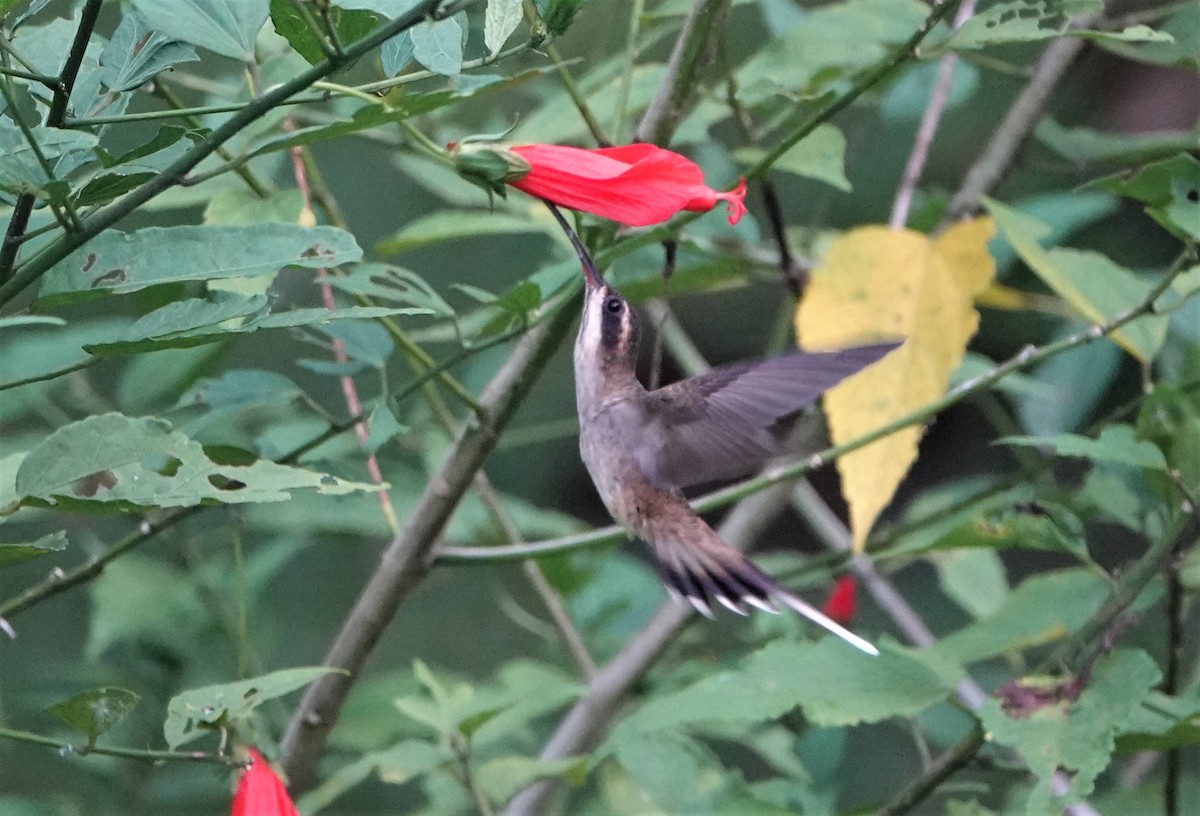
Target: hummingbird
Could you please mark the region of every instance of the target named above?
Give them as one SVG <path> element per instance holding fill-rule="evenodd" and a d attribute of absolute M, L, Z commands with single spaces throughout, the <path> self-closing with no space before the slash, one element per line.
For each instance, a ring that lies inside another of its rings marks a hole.
<path fill-rule="evenodd" d="M 570 239 L 583 267 L 585 289 L 582 315 L 573 353 L 581 457 L 608 512 L 628 533 L 649 543 L 661 578 L 670 592 L 711 619 L 713 601 L 743 616 L 747 605 L 775 614 L 779 602 L 870 655 L 879 650 L 775 582 L 741 552 L 728 544 L 691 508 L 682 491 L 686 486 L 738 477 L 752 471 L 780 452 L 788 420 L 838 382 L 882 358 L 901 343 L 886 342 L 822 352 L 796 352 L 769 359 L 736 363 L 653 390 L 646 389 L 636 377 L 638 321 L 627 300 L 604 281 L 581 242 L 554 206 L 550 207 Z"/>

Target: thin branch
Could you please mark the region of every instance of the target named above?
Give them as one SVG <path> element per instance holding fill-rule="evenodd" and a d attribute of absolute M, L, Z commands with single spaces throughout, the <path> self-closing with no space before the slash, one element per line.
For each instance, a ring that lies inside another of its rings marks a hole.
<path fill-rule="evenodd" d="M 954 72 L 958 59 L 956 52 L 947 52 L 939 61 L 938 74 L 927 105 L 921 117 L 893 204 L 889 225 L 892 229 L 902 229 L 907 223 L 915 190 L 920 179 L 942 116 L 949 101 L 953 85 Z M 958 30 L 974 13 L 977 0 L 963 0 L 951 24 L 951 30 Z"/>
<path fill-rule="evenodd" d="M 274 87 L 258 96 L 168 167 L 118 201 L 100 210 L 84 220 L 83 228 L 75 233 L 58 238 L 16 269 L 10 278 L 0 286 L 0 305 L 7 303 L 56 264 L 104 230 L 112 226 L 150 200 L 175 185 L 203 160 L 249 125 L 300 91 L 371 50 L 393 36 L 417 24 L 438 7 L 440 0 L 424 0 L 401 16 L 380 26 L 369 35 L 349 46 L 340 59 L 326 59 L 290 80 Z M 7 269 L 0 255 L 0 281 Z"/>
<path fill-rule="evenodd" d="M 373 484 L 378 486 L 376 493 L 384 519 L 393 536 L 398 533 L 400 525 L 397 513 L 386 488 L 378 459 L 374 451 L 368 451 L 365 458 L 367 473 Z M 315 221 L 312 209 L 313 198 L 308 176 L 304 148 L 296 145 L 290 151 L 294 179 L 301 194 L 306 216 Z M 342 374 L 339 379 L 347 412 L 352 415 L 359 415 L 364 413 L 356 382 L 350 374 Z M 324 307 L 333 312 L 336 308 L 336 301 L 328 279 L 329 271 L 324 268 L 317 268 L 316 274 Z M 361 448 L 367 451 L 370 431 L 370 421 L 355 424 L 354 432 Z M 332 336 L 330 342 L 335 361 L 343 365 L 349 360 L 340 337 Z M 287 132 L 294 131 L 294 126 L 290 119 L 285 119 L 281 127 Z"/>
<path fill-rule="evenodd" d="M 572 298 L 560 304 L 557 314 L 522 337 L 505 363 L 483 391 L 479 400 L 481 415 L 468 422 L 429 481 L 397 537 L 390 543 L 326 655 L 324 664 L 348 670 L 346 674 L 332 673 L 310 684 L 283 738 L 284 766 L 290 778 L 302 788 L 313 781 L 315 766 L 353 683 L 357 680 L 373 648 L 404 599 L 431 566 L 435 541 L 479 468 L 493 448 L 505 424 L 568 331 L 575 318 Z"/>
<path fill-rule="evenodd" d="M 37 73 L 8 67 L 0 65 L 0 75 L 4 75 L 36 82 L 43 85 L 52 90 L 56 89 L 58 85 L 58 77 L 44 75 Z"/>
<path fill-rule="evenodd" d="M 45 121 L 48 128 L 60 127 L 65 117 L 70 97 L 102 4 L 102 0 L 87 0 L 81 13 L 79 25 L 61 71 L 55 81 L 53 99 Z M 36 197 L 34 193 L 23 193 L 17 198 L 0 251 L 0 284 L 6 283 L 12 277 L 23 234 L 27 228 Z M 41 157 L 35 145 L 34 150 Z M 17 117 L 18 125 L 22 120 Z"/>
<path fill-rule="evenodd" d="M 991 140 L 964 177 L 963 182 L 951 200 L 938 225 L 943 228 L 965 217 L 977 209 L 982 197 L 996 187 L 1012 166 L 1018 152 L 1038 122 L 1051 94 L 1086 43 L 1083 39 L 1075 37 L 1061 37 L 1051 42 L 1037 62 L 1032 77 L 994 131 Z M 1083 15 L 1075 21 L 1075 25 L 1088 26 L 1095 20 L 1094 15 Z"/>
<path fill-rule="evenodd" d="M 50 737 L 31 732 L 0 727 L 0 738 L 42 745 L 54 749 L 61 755 L 73 753 L 81 756 L 92 755 L 100 755 L 139 760 L 156 763 L 175 761 L 218 764 L 230 767 L 242 767 L 243 763 L 232 757 L 198 751 L 177 751 L 124 748 L 95 745 L 91 746 L 72 744 Z"/>

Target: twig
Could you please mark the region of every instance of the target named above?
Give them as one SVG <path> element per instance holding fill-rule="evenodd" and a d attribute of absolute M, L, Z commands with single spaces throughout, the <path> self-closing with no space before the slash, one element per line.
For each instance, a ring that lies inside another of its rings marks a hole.
<path fill-rule="evenodd" d="M 594 678 L 584 696 L 579 699 L 562 719 L 540 754 L 540 759 L 548 761 L 578 754 L 594 747 L 602 737 L 617 712 L 618 705 L 633 684 L 644 674 L 693 614 L 691 608 L 675 602 L 669 602 L 661 606 L 651 619 Z M 717 532 L 722 538 L 735 547 L 742 548 L 755 539 L 786 505 L 789 490 L 785 484 L 744 500 L 732 510 Z M 505 816 L 534 816 L 543 812 L 543 804 L 558 782 L 545 779 L 530 786 L 511 801 Z"/>
<path fill-rule="evenodd" d="M 574 321 L 573 299 L 561 305 L 554 317 L 526 334 L 484 390 L 479 401 L 481 415 L 466 425 L 430 479 L 400 532 L 384 552 L 380 564 L 367 583 L 326 655 L 324 664 L 348 670 L 346 674 L 332 673 L 312 683 L 290 721 L 282 743 L 285 769 L 292 780 L 302 788 L 311 783 L 317 761 L 349 691 L 378 640 L 404 598 L 423 577 L 432 562 L 434 542 L 481 465 L 494 446 L 500 432 Z"/>
<path fill-rule="evenodd" d="M 102 0 L 87 0 L 80 17 L 80 22 L 62 68 L 56 80 L 52 102 L 46 118 L 46 126 L 52 128 L 60 127 L 64 119 L 71 94 L 102 4 Z M 17 197 L 0 252 L 0 284 L 6 283 L 13 275 L 15 261 L 36 199 L 34 193 L 24 193 Z M 19 124 L 22 118 L 16 117 Z"/>
<path fill-rule="evenodd" d="M 0 738 L 36 744 L 53 748 L 61 754 L 73 753 L 82 756 L 92 754 L 140 760 L 154 763 L 173 761 L 209 763 L 218 764 L 230 767 L 241 767 L 243 763 L 232 757 L 200 751 L 178 751 L 124 748 L 95 745 L 91 746 L 81 746 L 31 732 L 0 727 Z"/>
<path fill-rule="evenodd" d="M 938 225 L 941 229 L 968 215 L 977 208 L 983 195 L 994 189 L 1011 167 L 1019 150 L 1037 123 L 1051 94 L 1085 44 L 1083 39 L 1075 37 L 1060 37 L 1049 44 L 1036 64 L 1031 78 L 995 130 L 987 146 L 966 174 L 958 190 L 952 198 Z M 1083 15 L 1075 21 L 1078 26 L 1089 26 L 1095 19 L 1093 15 Z"/>
<path fill-rule="evenodd" d="M 927 105 L 921 117 L 893 204 L 889 225 L 892 229 L 902 229 L 907 223 L 914 193 L 921 176 L 943 113 L 948 103 L 953 85 L 953 77 L 958 58 L 956 52 L 947 52 L 939 61 L 938 74 Z M 977 0 L 963 0 L 955 15 L 951 25 L 952 30 L 958 30 L 974 13 Z"/>
<path fill-rule="evenodd" d="M 379 487 L 376 492 L 383 516 L 393 536 L 399 532 L 399 519 L 386 488 L 378 459 L 373 451 L 367 451 L 364 464 L 371 482 Z M 304 148 L 297 146 L 290 150 L 294 178 L 301 194 L 305 212 L 311 217 L 313 200 L 307 172 Z M 349 415 L 364 414 L 356 383 L 350 374 L 342 374 L 339 379 L 344 401 Z M 317 268 L 316 273 L 323 304 L 330 311 L 336 310 L 336 302 L 328 279 L 329 271 L 324 268 Z M 354 432 L 361 448 L 367 449 L 370 431 L 369 419 L 354 425 Z M 338 337 L 332 336 L 330 343 L 336 362 L 344 365 L 348 360 L 343 343 Z M 285 131 L 291 131 L 295 128 L 290 119 L 284 119 L 282 126 Z"/>

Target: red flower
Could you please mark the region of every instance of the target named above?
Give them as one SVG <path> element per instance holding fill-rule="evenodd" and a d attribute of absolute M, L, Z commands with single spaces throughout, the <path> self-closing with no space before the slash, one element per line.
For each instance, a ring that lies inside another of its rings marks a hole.
<path fill-rule="evenodd" d="M 252 764 L 243 771 L 232 799 L 231 816 L 300 816 L 288 794 L 282 781 L 258 751 L 250 747 L 249 754 Z"/>
<path fill-rule="evenodd" d="M 822 608 L 822 612 L 833 620 L 843 625 L 849 625 L 853 619 L 856 609 L 856 594 L 857 588 L 856 581 L 853 575 L 845 575 L 837 579 Z"/>
<path fill-rule="evenodd" d="M 541 144 L 515 146 L 508 149 L 529 163 L 530 172 L 509 184 L 529 194 L 569 208 L 586 212 L 630 226 L 644 226 L 663 222 L 681 210 L 705 212 L 722 200 L 726 201 L 729 223 L 736 223 L 746 211 L 744 178 L 732 191 L 718 192 L 705 185 L 700 168 L 684 156 L 651 144 L 638 144 L 591 150 L 573 147 Z"/>

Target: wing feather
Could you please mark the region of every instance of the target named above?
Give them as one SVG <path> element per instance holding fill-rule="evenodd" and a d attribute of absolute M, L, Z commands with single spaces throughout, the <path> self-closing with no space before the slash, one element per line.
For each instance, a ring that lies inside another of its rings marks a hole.
<path fill-rule="evenodd" d="M 646 430 L 646 443 L 639 448 L 640 464 L 649 479 L 661 486 L 684 486 L 731 478 L 748 473 L 779 453 L 781 438 L 779 423 L 807 406 L 832 386 L 876 361 L 899 345 L 896 341 L 825 352 L 797 352 L 770 359 L 732 364 L 649 393 L 650 423 Z"/>

